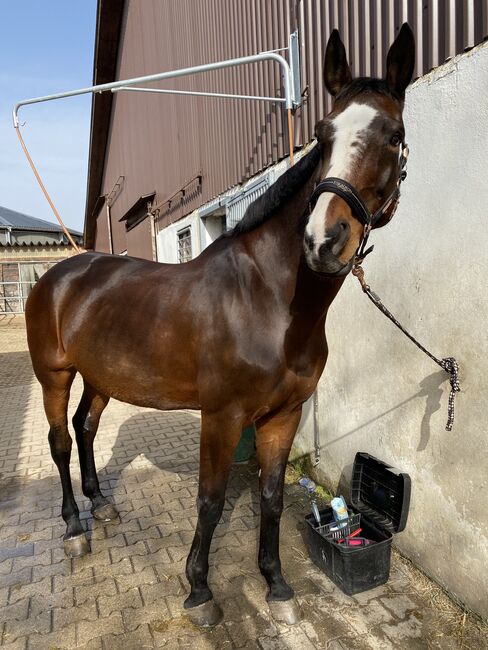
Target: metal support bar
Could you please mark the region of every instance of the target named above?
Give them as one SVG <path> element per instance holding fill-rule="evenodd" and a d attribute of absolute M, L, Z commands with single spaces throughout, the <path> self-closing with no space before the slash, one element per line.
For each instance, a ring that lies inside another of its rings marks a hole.
<path fill-rule="evenodd" d="M 300 101 L 300 97 L 295 97 L 294 88 L 290 67 L 285 58 L 275 52 L 265 52 L 259 54 L 187 68 L 123 80 L 40 97 L 23 100 L 15 105 L 12 112 L 14 127 L 19 128 L 18 111 L 22 106 L 86 94 L 102 92 L 129 86 L 134 86 L 139 84 L 186 76 L 209 71 L 226 68 L 268 60 L 276 61 L 281 66 L 283 79 L 285 105 L 285 109 L 292 109 L 297 106 Z M 276 98 L 275 101 L 279 101 L 283 98 Z"/>
<path fill-rule="evenodd" d="M 289 36 L 289 46 L 288 48 L 292 83 L 293 85 L 292 91 L 293 95 L 293 109 L 297 108 L 301 103 L 301 89 L 300 70 L 299 47 L 299 34 L 297 29 Z"/>
<path fill-rule="evenodd" d="M 144 92 L 149 93 L 170 94 L 185 95 L 198 96 L 213 97 L 235 99 L 255 100 L 268 101 L 282 103 L 286 102 L 286 98 L 276 97 L 259 96 L 245 95 L 229 94 L 206 92 L 192 91 L 188 91 L 172 89 L 164 89 L 148 88 L 125 86 L 112 89 L 112 93 L 123 91 Z"/>
<path fill-rule="evenodd" d="M 314 468 L 320 463 L 321 453 L 320 435 L 319 414 L 318 391 L 317 387 L 313 394 L 313 420 L 314 442 L 314 459 L 312 464 Z"/>

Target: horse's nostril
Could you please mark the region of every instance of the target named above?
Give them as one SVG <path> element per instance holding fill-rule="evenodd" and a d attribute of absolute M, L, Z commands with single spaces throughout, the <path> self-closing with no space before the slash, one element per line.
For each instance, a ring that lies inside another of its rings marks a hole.
<path fill-rule="evenodd" d="M 338 219 L 326 232 L 326 240 L 322 246 L 324 247 L 324 251 L 327 250 L 331 252 L 335 255 L 339 255 L 347 243 L 350 233 L 350 224 L 344 219 Z"/>
<path fill-rule="evenodd" d="M 313 236 L 309 235 L 310 234 L 305 233 L 304 240 L 305 245 L 310 251 L 313 249 L 314 245 L 314 240 Z"/>

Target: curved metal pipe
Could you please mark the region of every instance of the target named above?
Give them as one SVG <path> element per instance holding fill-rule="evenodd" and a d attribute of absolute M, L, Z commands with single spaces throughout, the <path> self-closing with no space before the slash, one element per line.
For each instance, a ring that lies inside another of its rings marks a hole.
<path fill-rule="evenodd" d="M 213 70 L 220 69 L 267 60 L 274 60 L 282 67 L 286 109 L 292 109 L 294 100 L 290 66 L 284 57 L 274 52 L 265 52 L 260 54 L 186 68 L 128 79 L 54 94 L 23 100 L 15 104 L 12 113 L 14 127 L 19 128 L 18 112 L 21 106 L 38 103 L 85 94 L 109 91 L 126 86 L 133 86 L 138 84 L 185 76 Z"/>

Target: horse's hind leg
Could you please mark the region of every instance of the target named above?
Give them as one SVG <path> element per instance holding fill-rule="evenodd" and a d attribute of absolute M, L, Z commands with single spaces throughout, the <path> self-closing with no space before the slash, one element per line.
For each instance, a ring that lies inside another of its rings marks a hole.
<path fill-rule="evenodd" d="M 50 426 L 49 435 L 49 441 L 52 457 L 58 469 L 63 490 L 62 515 L 67 527 L 64 537 L 65 553 L 72 557 L 84 555 L 90 551 L 90 547 L 79 518 L 79 511 L 73 493 L 69 466 L 71 454 L 72 440 L 68 431 L 67 412 L 70 388 L 75 375 L 75 369 L 51 371 L 43 377 L 42 382 L 44 406 L 47 418 Z"/>
<path fill-rule="evenodd" d="M 72 421 L 75 430 L 79 456 L 83 494 L 91 500 L 92 506 L 92 513 L 95 518 L 102 521 L 109 521 L 117 517 L 117 512 L 115 508 L 101 492 L 95 465 L 93 446 L 101 415 L 110 398 L 98 392 L 85 381 L 83 395 Z"/>
<path fill-rule="evenodd" d="M 268 584 L 269 589 L 267 597 L 271 613 L 277 621 L 290 624 L 298 623 L 299 617 L 299 609 L 293 597 L 293 591 L 283 578 L 279 553 L 279 528 L 283 505 L 283 490 L 286 465 L 291 447 L 301 417 L 301 408 L 295 411 L 278 413 L 257 423 L 256 443 L 258 460 L 260 468 L 261 526 L 258 561 L 260 569 Z"/>
<path fill-rule="evenodd" d="M 200 449 L 200 466 L 199 489 L 197 502 L 198 510 L 198 519 L 195 535 L 187 561 L 186 574 L 191 587 L 191 592 L 184 604 L 191 621 L 199 626 L 212 626 L 219 622 L 223 613 L 213 600 L 213 595 L 207 584 L 208 568 L 208 556 L 213 533 L 222 513 L 227 482 L 231 464 L 242 430 L 242 420 L 225 417 L 223 413 L 209 415 L 202 412 L 202 425 Z"/>

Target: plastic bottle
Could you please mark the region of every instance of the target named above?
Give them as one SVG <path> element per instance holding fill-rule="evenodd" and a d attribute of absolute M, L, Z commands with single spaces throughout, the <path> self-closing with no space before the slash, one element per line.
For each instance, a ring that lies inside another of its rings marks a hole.
<path fill-rule="evenodd" d="M 312 480 L 307 477 L 301 477 L 298 482 L 300 486 L 306 488 L 309 494 L 313 494 L 316 490 L 316 485 Z"/>
<path fill-rule="evenodd" d="M 333 510 L 333 516 L 335 521 L 344 523 L 337 527 L 341 528 L 346 525 L 345 522 L 349 517 L 349 515 L 346 502 L 343 496 L 339 496 L 341 497 L 336 497 L 331 500 L 331 506 Z"/>

